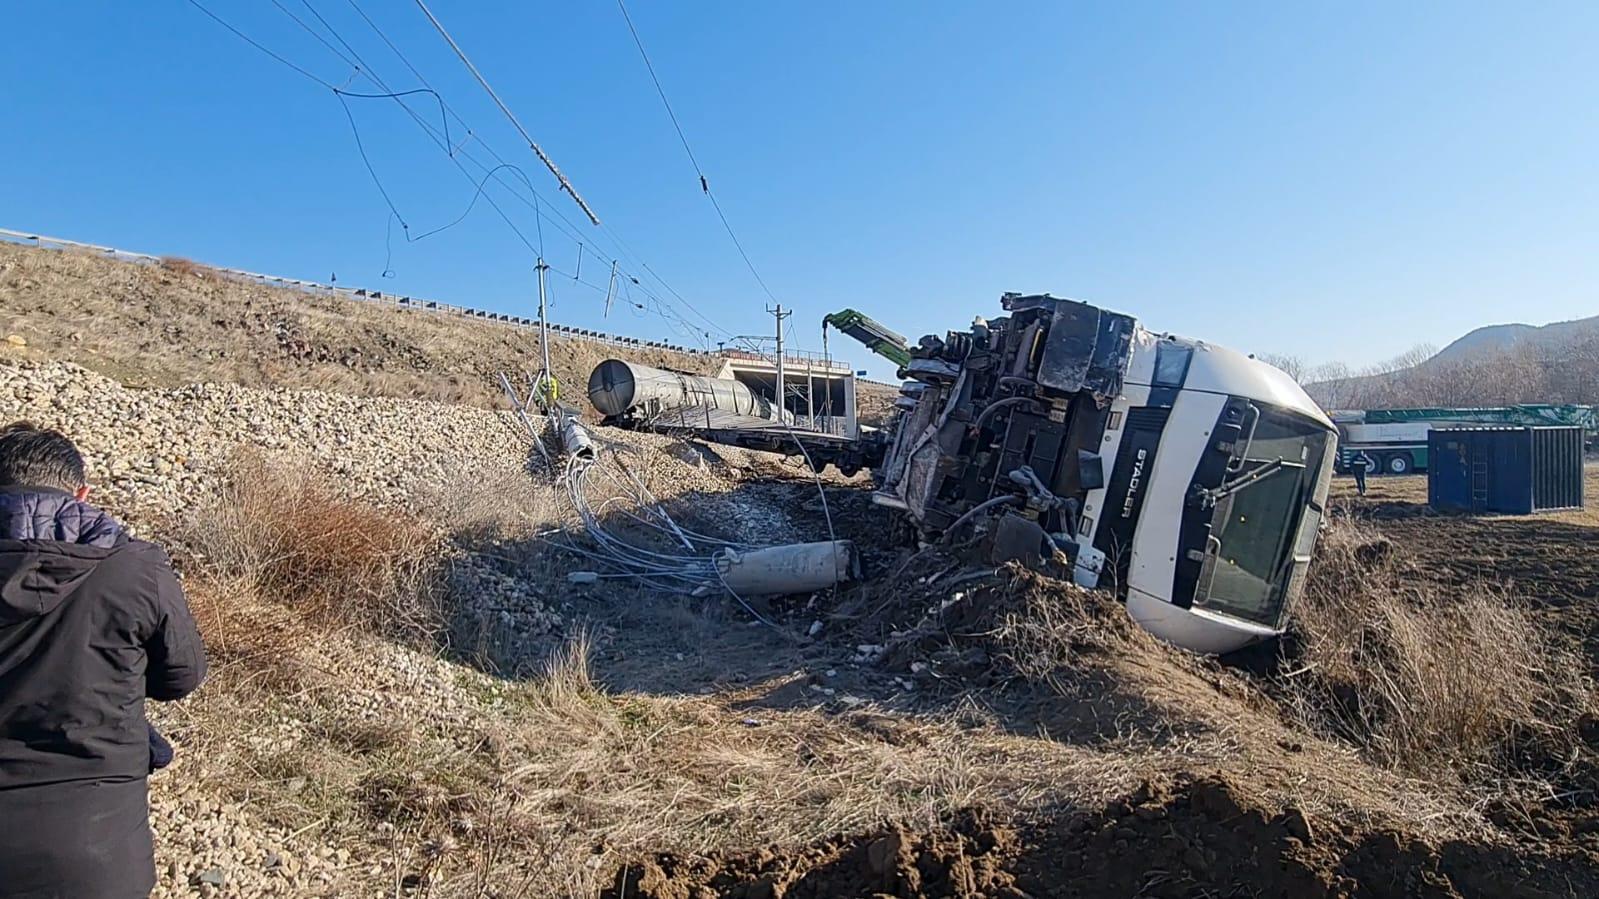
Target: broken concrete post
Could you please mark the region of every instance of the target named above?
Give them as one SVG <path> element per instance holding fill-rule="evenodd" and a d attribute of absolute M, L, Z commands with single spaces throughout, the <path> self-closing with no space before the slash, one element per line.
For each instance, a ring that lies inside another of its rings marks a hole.
<path fill-rule="evenodd" d="M 575 417 L 563 416 L 560 424 L 559 435 L 563 449 L 568 455 L 584 458 L 592 458 L 595 454 L 592 438 L 587 431 Z"/>
<path fill-rule="evenodd" d="M 716 555 L 714 563 L 728 589 L 741 596 L 805 593 L 828 588 L 859 576 L 858 560 L 851 540 L 840 540 L 770 547 L 744 552 L 728 549 Z"/>

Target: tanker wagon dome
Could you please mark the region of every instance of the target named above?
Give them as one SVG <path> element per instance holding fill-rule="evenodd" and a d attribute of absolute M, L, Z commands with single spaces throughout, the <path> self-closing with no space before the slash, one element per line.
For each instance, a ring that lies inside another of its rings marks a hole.
<path fill-rule="evenodd" d="M 1047 295 L 1006 294 L 1000 299 L 1008 316 L 975 323 L 971 330 L 921 338 L 901 372 L 908 379 L 873 501 L 906 513 L 924 541 L 974 544 L 992 560 L 1069 565 L 1072 578 L 1084 586 L 1115 589 L 1138 624 L 1169 642 L 1203 653 L 1225 653 L 1277 635 L 1303 583 L 1325 504 L 1336 441 L 1334 426 L 1292 378 L 1263 362 L 1206 342 L 1149 332 L 1130 316 Z"/>

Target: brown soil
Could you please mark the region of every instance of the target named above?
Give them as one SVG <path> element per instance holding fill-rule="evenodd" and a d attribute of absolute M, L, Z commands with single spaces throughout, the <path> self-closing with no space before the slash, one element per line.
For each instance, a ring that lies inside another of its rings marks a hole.
<path fill-rule="evenodd" d="M 661 855 L 621 869 L 605 899 L 821 899 L 825 897 L 966 897 L 1079 899 L 1140 896 L 1165 897 L 1551 897 L 1595 895 L 1599 888 L 1599 869 L 1564 858 L 1509 853 L 1458 842 L 1434 846 L 1390 831 L 1362 832 L 1312 819 L 1296 808 L 1273 810 L 1235 783 L 1215 776 L 1162 788 L 1145 785 L 1126 800 L 1092 812 L 1066 812 L 1035 822 L 1001 822 L 980 814 L 966 815 L 948 827 L 925 832 L 891 828 L 785 851 L 761 851 L 705 857 Z"/>
<path fill-rule="evenodd" d="M 1473 516 L 1436 514 L 1427 505 L 1426 476 L 1373 477 L 1366 497 L 1356 496 L 1348 479 L 1335 480 L 1335 500 L 1347 514 L 1367 519 L 1415 559 L 1405 575 L 1455 587 L 1479 581 L 1505 584 L 1534 603 L 1536 608 L 1585 645 L 1590 675 L 1599 675 L 1599 552 L 1599 506 L 1599 465 L 1588 465 L 1584 488 L 1590 504 L 1588 508 L 1526 516 Z"/>
<path fill-rule="evenodd" d="M 1159 646 L 1094 595 L 1024 570 L 980 571 L 932 551 L 909 558 L 890 538 L 891 522 L 858 496 L 830 490 L 841 533 L 862 543 L 873 579 L 825 603 L 771 610 L 798 631 L 814 616 L 827 626 L 817 638 L 784 651 L 745 632 L 749 676 L 717 688 L 744 697 L 736 709 L 836 707 L 835 693 L 864 699 L 881 712 L 938 718 L 950 713 L 1021 735 L 1082 747 L 1142 746 L 1170 756 L 1171 766 L 1125 799 L 1088 809 L 1054 806 L 1029 812 L 972 809 L 936 826 L 886 826 L 807 844 L 638 857 L 618 872 L 607 896 L 676 899 L 853 896 L 935 897 L 1488 896 L 1564 897 L 1599 895 L 1599 816 L 1591 787 L 1550 802 L 1494 801 L 1481 811 L 1494 830 L 1417 827 L 1416 801 L 1439 800 L 1437 815 L 1458 819 L 1460 798 L 1406 796 L 1400 782 L 1289 726 L 1257 678 Z M 1386 535 L 1420 554 L 1408 576 L 1465 584 L 1505 571 L 1574 628 L 1592 628 L 1591 615 L 1576 614 L 1598 581 L 1582 563 L 1559 569 L 1596 527 L 1577 512 L 1531 519 L 1446 519 L 1418 509 L 1415 479 L 1378 479 L 1368 499 L 1338 498 L 1348 513 L 1370 517 Z M 1028 645 L 1005 626 L 1040 603 L 1066 604 L 1086 625 L 1053 646 Z M 767 489 L 792 491 L 796 520 L 814 526 L 801 483 Z M 881 660 L 861 666 L 849 660 L 861 643 L 885 646 Z M 1042 680 L 1027 669 L 1043 661 L 1052 669 Z M 1519 577 L 1504 566 L 1508 558 L 1527 566 Z M 756 671 L 799 670 L 788 680 Z"/>

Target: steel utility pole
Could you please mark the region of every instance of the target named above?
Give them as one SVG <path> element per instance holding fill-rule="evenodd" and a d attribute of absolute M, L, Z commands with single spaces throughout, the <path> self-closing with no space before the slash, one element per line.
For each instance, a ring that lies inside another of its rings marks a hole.
<path fill-rule="evenodd" d="M 783 325 L 783 320 L 792 315 L 792 310 L 785 311 L 779 302 L 775 307 L 767 307 L 767 312 L 774 315 L 776 322 L 776 377 L 777 381 L 776 394 L 779 413 L 786 411 L 786 394 Z"/>
<path fill-rule="evenodd" d="M 538 257 L 536 266 L 539 301 L 539 322 L 543 372 L 541 380 L 543 389 L 548 392 L 548 382 L 553 376 L 550 370 L 549 343 L 547 324 L 547 309 L 546 272 L 549 267 L 542 257 Z"/>
<path fill-rule="evenodd" d="M 823 364 L 827 379 L 827 387 L 824 396 L 824 415 L 828 420 L 829 431 L 832 425 L 831 382 L 832 367 L 828 341 L 828 324 L 824 321 L 822 327 L 822 340 Z"/>

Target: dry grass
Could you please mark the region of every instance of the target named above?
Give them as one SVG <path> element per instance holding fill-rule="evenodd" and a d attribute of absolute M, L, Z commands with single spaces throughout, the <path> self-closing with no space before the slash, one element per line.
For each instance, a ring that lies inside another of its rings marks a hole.
<path fill-rule="evenodd" d="M 209 576 L 226 581 L 243 582 L 258 594 L 293 608 L 311 622 L 332 626 L 352 626 L 414 642 L 428 642 L 443 630 L 442 544 L 435 532 L 420 520 L 393 509 L 381 509 L 341 496 L 327 479 L 307 466 L 295 468 L 270 464 L 253 456 L 237 459 L 220 497 L 194 517 L 190 541 L 205 553 Z"/>
<path fill-rule="evenodd" d="M 172 386 L 202 381 L 223 381 L 258 387 L 282 386 L 331 390 L 359 395 L 421 398 L 498 408 L 505 403 L 495 373 L 535 369 L 542 355 L 536 333 L 491 322 L 412 311 L 335 296 L 267 286 L 223 276 L 199 263 L 172 256 L 151 267 L 90 254 L 0 244 L 0 325 L 50 357 L 74 362 L 129 384 Z M 598 362 L 611 357 L 705 374 L 720 366 L 720 359 L 659 349 L 616 347 L 588 340 L 557 338 L 551 341 L 550 358 L 564 395 L 583 407 L 583 385 Z M 858 389 L 864 418 L 893 401 L 893 389 L 864 383 Z"/>
<path fill-rule="evenodd" d="M 1037 682 L 1088 671 L 1115 681 L 1113 695 L 1083 714 L 1119 714 L 1117 703 L 1175 724 L 1076 739 L 981 723 L 958 707 L 912 716 L 866 707 L 851 712 L 766 707 L 755 690 L 706 697 L 610 692 L 594 677 L 595 649 L 580 631 L 526 682 L 501 680 L 373 637 L 375 633 L 413 637 L 416 602 L 430 621 L 434 579 L 417 561 L 427 530 L 405 516 L 342 501 L 313 475 L 244 461 L 217 508 L 202 514 L 195 544 L 206 549 L 191 580 L 195 610 L 218 665 L 211 685 L 184 708 L 180 735 L 196 781 L 311 842 L 347 848 L 361 861 L 338 887 L 344 894 L 525 897 L 597 895 L 621 861 L 662 850 L 713 851 L 760 845 L 791 846 L 892 822 L 929 829 L 972 807 L 1024 816 L 1029 810 L 1097 805 L 1178 772 L 1220 771 L 1308 814 L 1458 824 L 1462 816 L 1453 791 L 1421 790 L 1319 740 L 1303 740 L 1222 673 L 1154 642 L 1105 597 L 1015 571 L 978 628 L 1015 674 Z M 1496 760 L 1545 738 L 1527 730 L 1539 709 L 1558 718 L 1565 706 L 1550 696 L 1511 710 L 1496 694 L 1451 694 L 1439 665 L 1510 665 L 1537 657 L 1538 645 L 1469 660 L 1420 654 L 1439 632 L 1441 610 L 1407 600 L 1401 613 L 1380 605 L 1377 587 L 1394 562 L 1359 536 L 1334 534 L 1310 605 L 1325 615 L 1307 650 L 1321 653 L 1294 682 L 1299 709 L 1319 732 L 1359 741 L 1371 757 L 1414 771 L 1412 738 L 1459 747 L 1479 732 L 1498 733 L 1498 749 L 1476 757 Z M 1412 698 L 1398 711 L 1335 724 L 1337 677 L 1369 693 L 1366 710 L 1389 698 L 1390 683 Z M 1518 629 L 1527 623 L 1474 606 L 1450 621 Z M 1463 706 L 1493 702 L 1508 727 L 1474 722 L 1462 731 Z M 477 518 L 492 532 L 507 522 L 507 511 L 488 501 Z M 1334 589 L 1362 566 L 1373 576 L 1366 591 Z M 1447 632 L 1451 646 L 1483 643 L 1486 631 Z M 1337 641 L 1340 629 L 1361 632 L 1361 655 Z M 1459 749 L 1440 757 L 1456 771 L 1473 765 Z"/>
<path fill-rule="evenodd" d="M 158 263 L 161 269 L 179 277 L 210 278 L 216 278 L 216 272 L 208 267 L 187 258 L 175 256 L 162 256 Z"/>
<path fill-rule="evenodd" d="M 173 386 L 201 381 L 223 381 L 258 387 L 282 386 L 331 390 L 359 395 L 421 398 L 494 407 L 505 404 L 495 376 L 498 371 L 521 372 L 537 366 L 542 354 L 536 333 L 490 322 L 400 309 L 342 297 L 274 287 L 224 277 L 196 262 L 172 256 L 153 266 L 111 259 L 92 253 L 67 252 L 0 244 L 0 325 L 50 356 L 80 364 L 126 383 Z M 558 338 L 550 342 L 551 362 L 566 394 L 579 401 L 589 373 L 601 360 L 617 355 L 642 363 L 705 372 L 718 363 L 707 357 L 647 348 L 621 348 L 586 340 Z"/>
<path fill-rule="evenodd" d="M 1491 779 L 1562 764 L 1578 747 L 1578 721 L 1592 701 L 1580 658 L 1565 640 L 1502 590 L 1486 583 L 1452 593 L 1400 574 L 1402 551 L 1379 534 L 1346 518 L 1336 518 L 1322 538 L 1310 584 L 1294 615 L 1298 649 L 1285 682 L 1288 704 L 1298 719 L 1313 730 L 1352 742 L 1381 764 L 1419 776 L 1456 776 L 1468 781 Z"/>
<path fill-rule="evenodd" d="M 452 865 L 440 867 L 440 895 L 469 895 L 483 876 L 478 860 L 497 853 L 501 865 L 496 882 L 526 882 L 526 895 L 593 895 L 608 881 L 617 862 L 668 848 L 694 852 L 752 845 L 796 845 L 834 834 L 857 832 L 890 820 L 931 828 L 961 809 L 992 805 L 1016 812 L 1058 800 L 1067 792 L 1085 801 L 1101 800 L 1138 784 L 1156 766 L 1135 752 L 1107 760 L 1074 748 L 957 727 L 951 723 L 889 719 L 869 714 L 840 719 L 813 712 L 741 712 L 712 700 L 607 693 L 591 677 L 587 639 L 579 636 L 553 658 L 542 676 L 510 691 L 492 743 L 503 764 L 488 795 L 496 796 L 497 827 L 462 842 Z M 507 846 L 538 847 L 541 858 L 509 858 Z"/>
<path fill-rule="evenodd" d="M 937 721 L 894 719 L 867 712 L 840 718 L 817 711 L 745 711 L 717 699 L 609 693 L 592 676 L 590 643 L 581 633 L 553 656 L 541 676 L 516 684 L 461 670 L 445 696 L 373 717 L 369 695 L 398 689 L 375 682 L 371 671 L 382 663 L 354 632 L 321 636 L 291 624 L 276 653 L 228 654 L 207 692 L 186 707 L 185 753 L 206 760 L 201 778 L 221 795 L 250 804 L 270 822 L 383 864 L 383 873 L 352 872 L 365 896 L 404 880 L 436 897 L 596 896 L 621 862 L 660 850 L 715 851 L 750 845 L 793 845 L 894 821 L 928 829 L 963 809 L 994 806 L 1015 813 L 1068 801 L 1094 805 L 1129 791 L 1170 764 L 1145 746 L 1112 746 L 1096 751 Z M 274 607 L 244 592 L 209 597 L 201 591 L 196 603 L 208 639 L 217 640 L 218 606 L 226 606 L 236 626 Z M 286 667 L 293 678 L 264 673 Z"/>
<path fill-rule="evenodd" d="M 531 897 L 597 895 L 621 862 L 666 849 L 693 852 L 766 845 L 791 846 L 896 821 L 916 829 L 938 826 L 963 809 L 990 808 L 1012 815 L 1071 805 L 1094 807 L 1177 771 L 1249 771 L 1250 783 L 1280 786 L 1310 815 L 1344 807 L 1343 789 L 1370 768 L 1307 751 L 1260 767 L 1264 752 L 1251 741 L 1262 720 L 1246 715 L 1233 729 L 1157 742 L 1134 734 L 1082 743 L 1017 734 L 944 716 L 893 716 L 868 707 L 851 713 L 765 709 L 750 696 L 667 696 L 609 692 L 593 676 L 595 650 L 580 631 L 534 677 L 518 683 L 436 663 L 423 654 L 373 640 L 369 632 L 325 617 L 323 601 L 282 591 L 318 590 L 317 583 L 260 576 L 262 552 L 210 557 L 193 590 L 196 613 L 219 664 L 212 684 L 184 709 L 184 755 L 200 764 L 196 780 L 315 843 L 345 847 L 364 861 L 340 887 L 350 894 Z M 1160 659 L 1173 654 L 1130 627 L 1114 605 L 1099 606 L 1095 595 L 1046 593 L 1023 574 L 998 633 L 1021 669 L 1051 670 L 1121 659 L 1124 641 L 1143 641 Z M 1176 668 L 1155 667 L 1147 676 L 1168 685 Z M 234 495 L 243 508 L 260 508 L 259 501 Z M 247 547 L 278 544 L 256 537 Z"/>
<path fill-rule="evenodd" d="M 564 512 L 563 499 L 556 487 L 543 483 L 545 476 L 506 468 L 485 471 L 475 468 L 450 471 L 412 496 L 409 503 L 449 530 L 458 540 L 475 544 L 524 540 L 560 524 Z"/>

